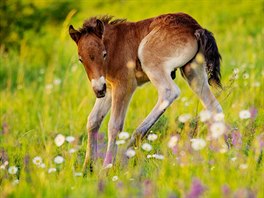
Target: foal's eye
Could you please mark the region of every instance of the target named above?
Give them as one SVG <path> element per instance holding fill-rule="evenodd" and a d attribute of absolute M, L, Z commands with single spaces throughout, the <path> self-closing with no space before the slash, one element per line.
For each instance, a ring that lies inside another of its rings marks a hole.
<path fill-rule="evenodd" d="M 79 58 L 79 61 L 82 63 L 83 62 L 82 59 Z"/>
<path fill-rule="evenodd" d="M 90 58 L 93 62 L 95 58 L 93 55 L 89 55 Z"/>

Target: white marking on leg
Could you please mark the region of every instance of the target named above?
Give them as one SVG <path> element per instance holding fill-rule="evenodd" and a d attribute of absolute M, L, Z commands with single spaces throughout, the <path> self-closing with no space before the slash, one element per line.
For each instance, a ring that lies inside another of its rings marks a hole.
<path fill-rule="evenodd" d="M 102 75 L 100 78 L 95 80 L 96 79 L 92 79 L 91 82 L 93 89 L 98 90 L 102 90 L 104 85 L 105 83 L 106 85 L 106 81 L 104 77 Z"/>
<path fill-rule="evenodd" d="M 160 112 L 161 111 L 167 108 L 169 105 L 170 104 L 168 100 L 164 100 L 163 103 L 162 101 L 159 107 Z"/>

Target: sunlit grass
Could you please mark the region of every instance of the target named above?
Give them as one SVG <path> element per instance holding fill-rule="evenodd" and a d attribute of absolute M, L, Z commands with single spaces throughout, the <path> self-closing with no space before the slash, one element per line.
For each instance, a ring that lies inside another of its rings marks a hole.
<path fill-rule="evenodd" d="M 153 136 L 142 143 L 128 161 L 127 166 L 123 166 L 122 158 L 126 145 L 120 144 L 116 164 L 110 168 L 107 176 L 102 169 L 102 162 L 106 147 L 108 114 L 100 130 L 99 141 L 99 157 L 92 175 L 84 177 L 80 174 L 85 154 L 87 136 L 85 128 L 87 117 L 93 105 L 95 98 L 83 68 L 78 62 L 76 47 L 62 27 L 46 27 L 47 35 L 37 36 L 34 42 L 23 40 L 19 51 L 0 52 L 1 120 L 0 149 L 0 187 L 1 197 L 142 197 L 188 197 L 199 187 L 202 197 L 221 197 L 249 195 L 264 197 L 263 183 L 264 173 L 263 167 L 264 117 L 264 94 L 263 44 L 264 32 L 262 18 L 261 1 L 249 1 L 235 2 L 219 1 L 216 6 L 214 1 L 190 2 L 159 1 L 152 3 L 146 1 L 141 4 L 135 1 L 109 1 L 105 4 L 101 2 L 83 1 L 84 8 L 70 22 L 81 25 L 82 20 L 92 15 L 111 14 L 121 18 L 125 17 L 131 20 L 137 20 L 163 13 L 185 11 L 193 16 L 205 27 L 214 32 L 222 57 L 222 72 L 223 90 L 212 89 L 224 108 L 226 132 L 215 140 L 210 139 L 210 123 L 200 121 L 199 113 L 204 109 L 201 104 L 177 70 L 175 81 L 181 90 L 181 95 L 171 106 L 152 129 Z M 128 111 L 124 130 L 131 134 L 134 130 L 147 115 L 155 104 L 157 96 L 156 89 L 150 84 L 146 84 L 135 92 Z M 168 147 L 171 137 L 177 137 L 172 147 Z M 184 124 L 181 116 L 187 114 L 191 115 Z M 55 140 L 58 134 L 64 135 L 66 140 Z M 68 135 L 75 138 L 73 142 L 66 141 Z M 149 146 L 141 146 L 145 143 L 151 144 L 152 149 L 145 149 Z M 205 141 L 205 145 L 198 141 L 198 146 L 196 139 Z M 250 117 L 244 112 L 242 110 L 250 111 Z M 38 166 L 36 159 L 43 161 Z"/>

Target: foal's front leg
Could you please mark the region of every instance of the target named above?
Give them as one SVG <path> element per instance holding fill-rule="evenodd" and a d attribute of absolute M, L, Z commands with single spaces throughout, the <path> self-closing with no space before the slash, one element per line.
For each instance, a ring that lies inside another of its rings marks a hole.
<path fill-rule="evenodd" d="M 97 98 L 93 108 L 89 116 L 88 117 L 87 123 L 88 139 L 87 147 L 84 165 L 83 166 L 83 170 L 85 173 L 87 165 L 89 162 L 90 164 L 90 171 L 92 171 L 92 165 L 95 160 L 96 160 L 97 154 L 97 139 L 98 131 L 103 120 L 105 116 L 109 110 L 111 105 L 111 91 L 112 90 L 108 89 L 104 98 Z"/>
<path fill-rule="evenodd" d="M 115 159 L 117 150 L 116 139 L 119 132 L 122 131 L 125 117 L 128 105 L 132 95 L 136 87 L 136 85 L 131 83 L 131 85 L 127 85 L 124 81 L 123 85 L 120 85 L 113 88 L 113 92 L 112 93 L 113 97 L 112 100 L 111 115 L 110 120 L 108 126 L 108 143 L 107 150 L 103 166 L 105 167 L 108 165 L 113 163 Z"/>

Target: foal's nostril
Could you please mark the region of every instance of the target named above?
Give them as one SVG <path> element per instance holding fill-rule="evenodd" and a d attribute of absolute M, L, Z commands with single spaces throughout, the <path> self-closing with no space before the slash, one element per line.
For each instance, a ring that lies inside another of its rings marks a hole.
<path fill-rule="evenodd" d="M 103 89 L 101 89 L 105 91 L 106 89 L 106 83 L 103 84 Z"/>

